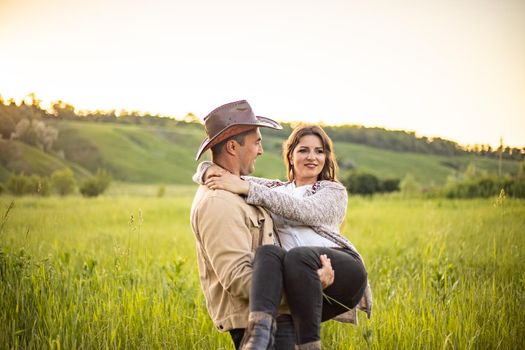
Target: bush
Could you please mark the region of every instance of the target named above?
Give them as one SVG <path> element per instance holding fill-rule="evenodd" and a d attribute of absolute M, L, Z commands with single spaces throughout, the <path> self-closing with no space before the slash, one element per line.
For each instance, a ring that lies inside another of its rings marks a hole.
<path fill-rule="evenodd" d="M 406 174 L 400 184 L 400 190 L 403 195 L 407 196 L 411 196 L 416 194 L 420 192 L 420 186 L 419 184 L 411 174 Z"/>
<path fill-rule="evenodd" d="M 495 177 L 483 177 L 481 178 L 473 179 L 462 182 L 449 184 L 445 190 L 445 196 L 448 198 L 478 198 L 480 197 L 484 198 L 496 196 L 499 194 L 502 188 L 510 197 L 519 198 L 525 198 L 525 180 L 519 178 L 509 178 L 503 179 Z"/>
<path fill-rule="evenodd" d="M 360 174 L 354 173 L 349 176 L 343 182 L 347 188 L 348 192 L 355 194 L 366 195 L 371 195 L 376 192 L 380 191 L 380 183 L 378 178 L 372 174 L 362 173 Z"/>
<path fill-rule="evenodd" d="M 0 195 L 2 195 L 5 191 L 5 189 L 3 185 L 1 183 L 0 186 Z"/>
<path fill-rule="evenodd" d="M 11 175 L 6 183 L 6 187 L 8 191 L 12 194 L 16 196 L 20 196 L 32 193 L 34 188 L 31 178 L 27 176 L 23 175 Z"/>
<path fill-rule="evenodd" d="M 111 182 L 111 176 L 107 171 L 99 169 L 96 174 L 92 177 L 83 181 L 79 188 L 81 194 L 86 197 L 95 197 L 103 193 L 108 187 Z"/>
<path fill-rule="evenodd" d="M 160 185 L 157 190 L 157 197 L 160 198 L 164 197 L 166 191 L 166 187 L 164 185 Z"/>
<path fill-rule="evenodd" d="M 36 175 L 31 175 L 29 178 L 31 189 L 30 193 L 33 194 L 37 194 L 41 196 L 47 196 L 49 195 L 51 191 L 51 187 L 49 179 L 47 177 L 43 177 Z"/>
<path fill-rule="evenodd" d="M 19 196 L 31 194 L 36 194 L 44 196 L 49 195 L 50 191 L 49 179 L 35 175 L 27 176 L 22 174 L 20 175 L 12 175 L 8 180 L 6 184 L 7 190 L 14 195 Z"/>
<path fill-rule="evenodd" d="M 525 198 L 525 179 L 520 179 L 522 180 L 516 180 L 510 187 L 509 192 L 510 196 L 517 198 Z"/>
<path fill-rule="evenodd" d="M 357 194 L 362 195 L 371 195 L 378 192 L 387 193 L 397 191 L 399 191 L 399 187 L 400 179 L 388 179 L 382 180 L 378 179 L 375 175 L 366 173 L 352 173 L 345 179 L 343 179 L 343 184 L 346 186 L 349 193 Z"/>
<path fill-rule="evenodd" d="M 70 168 L 64 168 L 64 169 L 53 172 L 51 176 L 51 182 L 53 187 L 58 194 L 62 196 L 70 194 L 74 192 L 76 187 L 76 182 L 73 173 Z"/>
<path fill-rule="evenodd" d="M 388 193 L 391 192 L 395 192 L 400 190 L 400 180 L 398 179 L 385 179 L 380 182 L 381 193 L 382 192 Z"/>

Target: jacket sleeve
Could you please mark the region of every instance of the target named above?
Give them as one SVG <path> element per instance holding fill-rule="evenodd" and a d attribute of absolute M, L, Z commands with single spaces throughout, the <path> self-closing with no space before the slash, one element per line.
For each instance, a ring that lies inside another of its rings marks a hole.
<path fill-rule="evenodd" d="M 287 219 L 297 221 L 306 225 L 313 226 L 317 226 L 325 224 L 333 224 L 338 225 L 342 223 L 345 218 L 348 199 L 346 189 L 341 185 L 335 182 L 326 182 L 323 187 L 313 195 L 301 198 L 294 197 L 288 194 L 274 191 L 269 188 L 251 182 L 246 202 L 250 204 L 263 206 L 270 211 Z"/>
<path fill-rule="evenodd" d="M 201 242 L 210 264 L 224 289 L 234 296 L 248 299 L 250 289 L 253 265 L 252 240 L 252 235 L 245 221 L 246 214 L 240 206 L 230 203 L 225 198 L 210 197 L 199 210 L 198 219 L 198 229 Z"/>

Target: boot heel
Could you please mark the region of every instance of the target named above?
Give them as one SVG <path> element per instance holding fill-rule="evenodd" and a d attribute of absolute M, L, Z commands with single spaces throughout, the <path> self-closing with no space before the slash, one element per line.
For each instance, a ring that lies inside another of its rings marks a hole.
<path fill-rule="evenodd" d="M 240 349 L 245 350 L 268 350 L 273 349 L 275 340 L 276 322 L 273 316 L 264 312 L 250 312 L 248 320 L 248 326 L 245 330 L 243 338 L 240 345 Z"/>

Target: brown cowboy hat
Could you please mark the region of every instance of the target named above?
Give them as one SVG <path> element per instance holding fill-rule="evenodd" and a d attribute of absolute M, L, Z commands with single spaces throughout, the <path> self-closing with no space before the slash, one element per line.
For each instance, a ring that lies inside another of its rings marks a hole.
<path fill-rule="evenodd" d="M 276 129 L 282 129 L 280 124 L 271 119 L 259 116 L 255 116 L 250 106 L 246 100 L 242 100 L 223 105 L 210 112 L 204 119 L 205 127 L 208 137 L 203 141 L 198 150 L 196 156 L 197 161 L 205 151 L 224 140 L 230 137 L 257 127 L 266 127 Z"/>

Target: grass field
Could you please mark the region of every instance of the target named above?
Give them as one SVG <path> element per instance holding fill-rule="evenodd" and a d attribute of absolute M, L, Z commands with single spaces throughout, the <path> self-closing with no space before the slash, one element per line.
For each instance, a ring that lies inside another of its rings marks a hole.
<path fill-rule="evenodd" d="M 208 317 L 197 278 L 194 240 L 189 224 L 189 212 L 194 186 L 168 187 L 164 198 L 155 198 L 155 188 L 135 188 L 122 185 L 106 196 L 89 200 L 76 196 L 64 198 L 0 197 L 0 349 L 75 349 L 154 348 L 177 349 L 232 349 L 229 337 L 216 331 Z M 331 322 L 324 323 L 322 331 L 323 346 L 327 349 L 518 349 L 523 348 L 525 291 L 525 201 L 498 199 L 460 201 L 377 197 L 372 199 L 350 198 L 347 218 L 343 229 L 365 258 L 375 302 L 372 320 L 368 321 L 362 313 L 358 327 Z M 4 214 L 13 200 L 15 205 L 4 218 Z"/>

